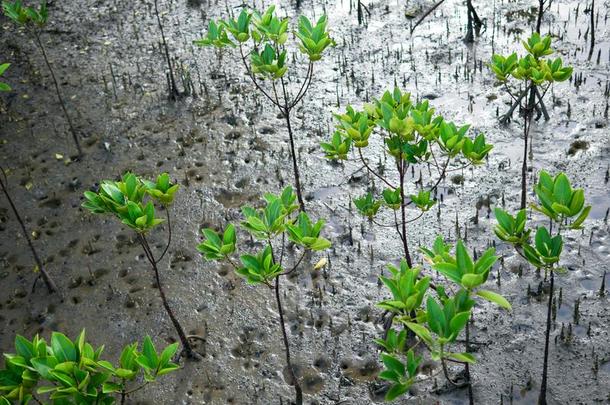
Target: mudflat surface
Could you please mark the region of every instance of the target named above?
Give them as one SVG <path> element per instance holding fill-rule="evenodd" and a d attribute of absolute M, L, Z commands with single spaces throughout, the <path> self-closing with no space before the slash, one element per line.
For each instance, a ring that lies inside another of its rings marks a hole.
<path fill-rule="evenodd" d="M 201 362 L 187 362 L 182 370 L 139 392 L 132 403 L 287 404 L 294 394 L 283 378 L 284 360 L 273 295 L 265 288 L 248 287 L 230 268 L 203 261 L 195 248 L 202 226 L 221 226 L 240 217 L 239 206 L 257 202 L 264 191 L 276 192 L 292 180 L 287 133 L 278 113 L 266 104 L 244 74 L 234 52 L 195 48 L 191 43 L 205 32 L 209 19 L 223 16 L 242 2 L 160 1 L 161 15 L 181 90 L 192 81 L 195 94 L 169 102 L 159 30 L 151 2 L 85 0 L 50 2 L 50 21 L 42 37 L 85 148 L 85 157 L 79 162 L 66 161 L 75 151 L 41 55 L 25 34 L 0 15 L 0 61 L 13 63 L 5 78 L 15 90 L 0 97 L 0 163 L 7 171 L 10 190 L 49 272 L 64 291 L 65 301 L 47 294 L 40 281 L 32 292 L 34 262 L 6 200 L 0 200 L 0 351 L 12 351 L 13 337 L 60 330 L 74 337 L 84 327 L 93 343 L 106 345 L 106 355 L 115 360 L 122 346 L 149 334 L 159 343 L 177 339 L 153 285 L 153 275 L 133 234 L 109 217 L 94 216 L 81 209 L 82 192 L 129 169 L 149 178 L 164 170 L 182 184 L 172 211 L 174 240 L 159 270 L 172 305 L 188 332 L 204 336 Z M 300 11 L 284 5 L 281 14 L 329 15 L 329 25 L 338 44 L 316 68 L 313 85 L 296 112 L 295 127 L 309 214 L 328 220 L 326 235 L 333 243 L 326 271 L 312 271 L 319 256 L 308 256 L 297 275 L 284 284 L 284 297 L 292 347 L 308 404 L 365 404 L 383 402 L 375 378 L 380 366 L 374 339 L 382 333 L 381 311 L 373 305 L 388 294 L 377 281 L 385 264 L 399 261 L 402 247 L 394 233 L 367 222 L 350 209 L 349 198 L 363 194 L 368 182 L 357 158 L 338 166 L 326 161 L 318 144 L 332 135 L 332 112 L 341 111 L 347 103 L 359 106 L 397 84 L 418 99 L 429 98 L 439 113 L 459 123 L 469 123 L 495 146 L 486 165 L 453 173 L 442 184 L 441 216 L 435 208 L 407 231 L 411 247 L 430 245 L 438 233 L 454 239 L 457 231 L 479 252 L 494 241 L 489 209 L 503 201 L 510 210 L 518 207 L 522 117 L 502 127 L 496 117 L 508 108 L 510 99 L 485 66 L 493 52 L 521 51 L 520 38 L 528 36 L 535 21 L 534 1 L 475 1 L 475 7 L 487 26 L 472 46 L 463 44 L 467 8 L 459 1 L 447 1 L 410 35 L 410 15 L 416 17 L 432 3 L 413 1 L 367 1 L 366 25 L 358 25 L 355 9 L 345 0 L 304 2 Z M 555 280 L 562 297 L 552 333 L 549 372 L 549 402 L 558 404 L 607 403 L 610 393 L 610 350 L 608 297 L 597 296 L 610 259 L 608 166 L 610 161 L 610 131 L 607 126 L 610 53 L 609 1 L 596 1 L 597 45 L 589 61 L 588 27 L 590 15 L 583 2 L 556 0 L 544 18 L 542 33 L 552 32 L 558 53 L 575 68 L 574 80 L 553 86 L 546 98 L 551 120 L 540 119 L 533 124 L 530 183 L 540 169 L 566 172 L 576 186 L 585 188 L 592 211 L 584 231 L 568 233 L 562 265 L 568 270 Z M 510 314 L 484 303 L 476 308 L 472 330 L 478 362 L 472 369 L 475 397 L 480 404 L 536 402 L 540 379 L 547 294 L 543 277 L 524 265 L 508 246 L 496 244 L 503 261 L 492 272 L 489 282 L 514 304 Z M 411 394 L 396 403 L 465 403 L 466 392 L 447 387 L 438 364 L 430 363 Z M 162 226 L 151 235 L 155 248 L 162 249 L 167 231 Z M 305 69 L 292 69 L 291 84 L 297 90 Z M 574 305 L 579 300 L 580 323 L 574 324 Z M 562 329 L 572 328 L 571 341 L 560 338 Z M 414 191 L 420 174 L 414 171 L 410 184 Z M 372 163 L 384 160 L 383 156 L 368 155 Z"/>

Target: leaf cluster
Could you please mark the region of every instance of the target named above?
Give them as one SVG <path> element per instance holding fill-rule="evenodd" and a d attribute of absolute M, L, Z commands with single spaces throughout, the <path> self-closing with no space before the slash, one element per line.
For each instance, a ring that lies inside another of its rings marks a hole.
<path fill-rule="evenodd" d="M 281 264 L 276 261 L 271 242 L 281 236 L 283 244 L 286 239 L 308 251 L 320 251 L 330 248 L 331 242 L 321 236 L 325 221 L 320 219 L 314 223 L 305 212 L 297 212 L 296 195 L 291 187 L 286 187 L 280 195 L 268 194 L 264 196 L 265 206 L 257 209 L 247 206 L 242 207 L 243 220 L 240 225 L 241 229 L 263 243 L 263 248 L 255 254 L 240 254 L 241 265 L 236 265 L 230 257 L 237 251 L 237 239 L 235 227 L 231 224 L 227 225 L 221 237 L 216 230 L 208 228 L 203 230 L 204 240 L 196 247 L 206 260 L 228 260 L 235 268 L 236 273 L 244 278 L 251 284 L 268 284 L 274 279 L 285 272 Z"/>
<path fill-rule="evenodd" d="M 24 6 L 21 0 L 10 1 L 8 0 L 3 0 L 2 5 L 3 11 L 6 16 L 18 25 L 23 26 L 33 25 L 37 27 L 43 27 L 46 23 L 48 19 L 48 13 L 46 0 L 41 0 L 37 8 L 28 6 Z"/>
<path fill-rule="evenodd" d="M 290 19 L 277 17 L 275 13 L 275 6 L 271 5 L 264 13 L 254 10 L 242 9 L 237 19 L 231 18 L 215 21 L 210 21 L 207 34 L 204 38 L 193 42 L 198 46 L 213 46 L 218 48 L 242 46 L 249 42 L 251 47 L 249 52 L 250 58 L 251 72 L 264 79 L 276 80 L 284 77 L 288 69 L 286 44 L 289 37 L 290 27 Z M 314 25 L 306 16 L 299 16 L 298 25 L 294 35 L 298 42 L 298 50 L 306 56 L 311 63 L 319 61 L 329 46 L 334 46 L 335 42 L 330 36 L 327 26 L 327 17 L 323 14 Z"/>
<path fill-rule="evenodd" d="M 527 53 L 520 58 L 515 52 L 507 56 L 495 54 L 492 56 L 491 63 L 488 65 L 499 81 L 504 83 L 508 81 L 511 76 L 518 80 L 530 81 L 537 86 L 565 81 L 571 77 L 573 70 L 572 66 L 564 66 L 561 57 L 553 59 L 547 57 L 555 52 L 551 47 L 551 39 L 550 35 L 542 37 L 537 33 L 533 33 L 531 37 L 526 41 L 522 41 L 524 47 Z"/>
<path fill-rule="evenodd" d="M 498 223 L 494 229 L 495 234 L 500 239 L 511 244 L 518 249 L 529 263 L 538 268 L 552 269 L 559 261 L 563 246 L 563 240 L 560 232 L 553 236 L 549 230 L 543 226 L 537 227 L 532 245 L 530 239 L 531 229 L 526 228 L 526 215 L 525 210 L 521 210 L 514 216 L 500 208 L 495 208 L 494 213 Z M 532 208 L 544 215 L 560 229 L 567 224 L 569 229 L 582 229 L 582 225 L 590 213 L 591 206 L 585 206 L 584 189 L 573 189 L 567 176 L 563 173 L 559 173 L 554 177 L 545 171 L 540 171 L 538 183 L 533 187 L 538 200 L 538 204 L 531 204 Z"/>
<path fill-rule="evenodd" d="M 19 335 L 15 338 L 15 353 L 5 353 L 5 368 L 0 370 L 0 404 L 26 404 L 32 401 L 35 394 L 40 402 L 40 396 L 48 397 L 52 404 L 58 405 L 81 404 L 115 404 L 115 394 L 127 392 L 127 385 L 143 378 L 146 383 L 153 382 L 159 377 L 174 371 L 179 367 L 170 361 L 178 347 L 177 343 L 167 346 L 161 353 L 157 352 L 149 336 L 145 338 L 140 351 L 137 343 L 128 345 L 123 349 L 119 362 L 116 366 L 102 358 L 103 346 L 95 348 L 85 340 L 84 329 L 74 341 L 59 332 L 53 332 L 49 343 L 37 335 L 31 341 Z"/>
<path fill-rule="evenodd" d="M 142 179 L 130 172 L 126 172 L 120 181 L 105 180 L 101 184 L 98 192 L 86 191 L 84 195 L 86 200 L 81 206 L 95 214 L 113 214 L 124 224 L 140 233 L 145 233 L 165 220 L 156 217 L 154 202 L 158 202 L 167 209 L 172 203 L 179 185 L 171 183 L 167 173 L 160 174 L 155 182 Z"/>

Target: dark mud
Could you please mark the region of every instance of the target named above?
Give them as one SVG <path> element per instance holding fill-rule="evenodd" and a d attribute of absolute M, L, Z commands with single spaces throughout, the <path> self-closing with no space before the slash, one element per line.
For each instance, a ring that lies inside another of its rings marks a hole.
<path fill-rule="evenodd" d="M 275 305 L 267 289 L 247 287 L 230 269 L 202 261 L 195 249 L 202 226 L 220 226 L 239 215 L 238 206 L 256 201 L 262 192 L 276 190 L 292 181 L 286 131 L 276 112 L 267 107 L 228 52 L 195 49 L 190 42 L 202 35 L 210 17 L 219 17 L 241 2 L 159 1 L 181 91 L 192 82 L 196 94 L 169 103 L 159 33 L 151 2 L 89 1 L 51 2 L 49 27 L 43 37 L 87 154 L 80 163 L 68 160 L 75 151 L 40 54 L 26 36 L 1 16 L 0 59 L 13 63 L 5 77 L 15 91 L 0 98 L 0 164 L 9 170 L 8 183 L 45 264 L 64 292 L 65 300 L 47 294 L 40 281 L 32 293 L 34 263 L 7 203 L 0 200 L 0 351 L 12 350 L 13 335 L 61 330 L 74 336 L 83 327 L 95 344 L 106 344 L 108 357 L 117 358 L 120 347 L 150 333 L 157 342 L 177 339 L 160 304 L 148 263 L 131 233 L 109 218 L 93 216 L 80 209 L 82 192 L 103 178 L 113 178 L 130 169 L 147 176 L 166 170 L 183 185 L 173 210 L 174 238 L 168 257 L 160 266 L 168 295 L 186 331 L 206 337 L 197 347 L 204 359 L 141 391 L 133 403 L 279 404 L 293 397 L 286 380 Z M 334 244 L 326 271 L 310 271 L 319 257 L 310 257 L 299 275 L 285 285 L 286 313 L 295 360 L 308 403 L 322 404 L 382 402 L 375 376 L 380 368 L 372 339 L 382 333 L 381 313 L 373 304 L 386 295 L 376 280 L 386 263 L 399 261 L 402 249 L 397 238 L 354 214 L 348 198 L 364 193 L 365 180 L 356 159 L 338 167 L 326 161 L 317 144 L 331 135 L 331 111 L 363 103 L 396 83 L 419 98 L 430 98 L 441 114 L 485 133 L 495 147 L 486 165 L 458 173 L 443 184 L 442 220 L 432 211 L 408 232 L 411 246 L 430 244 L 439 231 L 454 239 L 457 231 L 479 250 L 493 242 L 489 209 L 503 200 L 510 209 L 518 207 L 521 117 L 502 127 L 496 116 L 508 108 L 509 100 L 484 65 L 492 53 L 521 49 L 517 39 L 531 32 L 534 2 L 499 1 L 474 2 L 487 27 L 472 47 L 462 44 L 467 10 L 459 1 L 447 1 L 410 35 L 410 19 L 432 4 L 427 2 L 370 1 L 366 27 L 359 26 L 348 1 L 303 3 L 302 11 L 311 16 L 327 12 L 338 45 L 317 68 L 313 86 L 296 113 L 299 158 L 309 212 L 329 219 L 327 234 Z M 585 231 L 568 237 L 564 265 L 567 271 L 555 280 L 563 295 L 552 334 L 549 375 L 549 398 L 556 404 L 606 403 L 610 394 L 610 347 L 608 298 L 597 295 L 610 258 L 608 165 L 610 160 L 610 133 L 607 124 L 610 49 L 609 2 L 597 1 L 597 45 L 590 61 L 587 34 L 589 15 L 583 2 L 558 0 L 545 17 L 542 31 L 554 33 L 557 51 L 574 67 L 576 80 L 554 86 L 548 100 L 551 120 L 534 123 L 531 181 L 538 170 L 565 171 L 594 206 Z M 476 403 L 534 403 L 539 388 L 546 303 L 543 278 L 523 263 L 504 245 L 497 246 L 504 259 L 489 279 L 514 305 L 509 315 L 487 304 L 475 310 L 472 331 L 478 362 L 472 369 Z M 406 403 L 465 403 L 468 394 L 448 388 L 436 363 L 429 363 Z M 155 248 L 163 248 L 165 228 L 151 235 Z M 580 323 L 574 324 L 573 307 L 579 299 Z"/>

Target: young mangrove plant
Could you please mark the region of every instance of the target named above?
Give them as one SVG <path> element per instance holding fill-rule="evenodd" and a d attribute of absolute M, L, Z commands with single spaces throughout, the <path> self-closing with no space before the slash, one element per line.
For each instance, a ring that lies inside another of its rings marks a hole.
<path fill-rule="evenodd" d="M 39 272 L 50 294 L 59 291 L 54 281 L 46 270 L 40 257 L 32 242 L 30 235 L 20 214 L 15 204 L 12 199 L 8 189 L 8 179 L 5 170 L 0 166 L 0 187 L 8 202 L 21 228 L 22 233 L 27 242 L 36 263 L 35 272 Z"/>
<path fill-rule="evenodd" d="M 170 207 L 179 186 L 171 183 L 168 173 L 161 173 L 155 182 L 141 179 L 131 172 L 124 174 L 121 181 L 104 180 L 101 184 L 98 192 L 86 191 L 84 195 L 86 200 L 81 206 L 95 214 L 111 214 L 118 218 L 124 225 L 134 230 L 154 273 L 155 282 L 164 307 L 180 339 L 187 357 L 192 358 L 196 357 L 188 338 L 170 306 L 166 297 L 159 273 L 158 265 L 167 252 L 171 243 L 171 234 Z M 160 256 L 156 258 L 150 246 L 146 235 L 154 228 L 163 222 L 167 222 L 168 232 L 167 244 Z M 166 220 L 156 217 L 155 203 L 161 204 L 166 214 Z"/>
<path fill-rule="evenodd" d="M 401 240 L 406 260 L 409 267 L 413 265 L 408 242 L 407 225 L 417 220 L 434 205 L 437 188 L 448 172 L 461 170 L 470 165 L 481 164 L 493 146 L 486 143 L 484 134 L 478 134 L 474 140 L 466 136 L 470 125 L 458 127 L 453 123 L 447 122 L 440 116 L 434 117 L 435 111 L 426 100 L 416 104 L 412 101 L 409 93 L 403 93 L 396 87 L 393 92 L 386 91 L 382 97 L 365 106 L 360 112 L 349 105 L 345 114 L 334 114 L 337 121 L 336 129 L 330 142 L 321 144 L 327 158 L 334 160 L 347 160 L 350 149 L 355 148 L 357 155 L 370 174 L 376 177 L 386 187 L 381 194 L 381 199 L 377 198 L 369 191 L 364 197 L 355 199 L 354 204 L 361 213 L 380 226 L 394 226 Z M 362 151 L 369 146 L 369 138 L 374 134 L 378 134 L 383 142 L 383 154 L 390 154 L 396 174 L 390 178 L 384 170 L 374 170 Z M 394 221 L 392 225 L 378 223 L 374 218 L 382 204 L 394 212 Z M 414 174 L 417 166 L 420 178 L 413 178 L 414 183 L 419 184 L 419 190 L 408 190 L 408 177 Z M 420 211 L 414 218 L 407 218 L 407 207 L 412 204 Z M 432 174 L 432 167 L 435 172 L 435 177 L 424 180 L 426 173 Z M 449 168 L 451 161 L 460 163 L 458 167 Z"/>
<path fill-rule="evenodd" d="M 298 51 L 306 58 L 307 62 L 297 57 L 297 52 L 287 53 L 291 50 L 287 43 L 290 31 L 290 18 L 278 18 L 275 14 L 275 6 L 271 6 L 262 14 L 257 11 L 242 10 L 237 19 L 230 18 L 226 20 L 210 21 L 207 36 L 193 43 L 202 46 L 213 46 L 219 48 L 231 47 L 239 49 L 240 58 L 251 81 L 270 103 L 278 109 L 285 120 L 288 133 L 294 176 L 294 184 L 301 211 L 305 209 L 297 158 L 297 150 L 295 146 L 295 138 L 292 126 L 291 113 L 303 98 L 310 87 L 314 74 L 314 64 L 321 59 L 328 47 L 335 44 L 327 29 L 327 17 L 323 14 L 314 25 L 305 15 L 298 18 L 298 25 L 294 34 Z M 301 79 L 301 83 L 296 94 L 291 93 L 291 80 L 288 69 L 290 60 L 307 64 L 305 77 Z M 264 85 L 265 80 L 268 84 Z"/>
<path fill-rule="evenodd" d="M 41 38 L 42 30 L 46 24 L 48 19 L 48 13 L 46 0 L 41 0 L 38 8 L 24 6 L 20 0 L 11 1 L 7 0 L 3 0 L 2 5 L 5 15 L 18 25 L 24 27 L 39 49 L 51 76 L 55 89 L 57 97 L 62 109 L 67 122 L 79 156 L 83 156 L 77 132 L 73 124 L 65 103 L 53 68 L 49 59 L 43 42 Z"/>
<path fill-rule="evenodd" d="M 516 53 L 506 56 L 494 54 L 489 66 L 513 100 L 513 104 L 507 113 L 501 117 L 500 122 L 507 122 L 517 106 L 521 106 L 524 120 L 523 129 L 524 145 L 521 178 L 521 209 L 525 208 L 526 204 L 527 176 L 527 165 L 529 134 L 534 113 L 540 107 L 547 121 L 549 118 L 543 100 L 546 93 L 555 82 L 560 82 L 570 79 L 574 68 L 564 65 L 560 57 L 553 59 L 545 57 L 555 53 L 551 47 L 551 39 L 549 35 L 541 37 L 539 33 L 534 33 L 523 45 L 528 53 L 519 58 Z M 520 91 L 517 95 L 509 86 L 508 83 L 511 76 L 520 83 Z"/>
<path fill-rule="evenodd" d="M 2 82 L 0 82 L 0 92 L 6 92 L 11 91 L 11 87 L 6 83 Z M 10 66 L 10 64 L 8 63 L 3 63 L 5 64 L 0 64 L 0 77 L 2 77 L 5 72 Z"/>
<path fill-rule="evenodd" d="M 154 382 L 160 377 L 179 369 L 171 360 L 178 347 L 177 343 L 168 346 L 161 352 L 157 351 L 150 337 L 144 338 L 141 351 L 136 343 L 128 345 L 122 350 L 119 362 L 115 365 L 101 357 L 105 346 L 95 348 L 85 340 L 85 330 L 73 341 L 60 332 L 52 332 L 49 344 L 37 334 L 31 341 L 18 334 L 15 339 L 15 353 L 4 353 L 5 365 L 0 371 L 0 405 L 37 403 L 60 404 L 100 404 L 109 405 L 117 403 L 118 398 L 123 405 L 128 396 Z"/>
<path fill-rule="evenodd" d="M 422 357 L 415 356 L 415 347 L 422 341 L 429 350 L 431 359 L 440 362 L 447 381 L 457 387 L 469 387 L 470 402 L 473 403 L 469 365 L 475 362 L 475 358 L 470 352 L 470 338 L 469 321 L 476 297 L 483 298 L 507 309 L 512 308 L 507 300 L 497 293 L 479 288 L 486 282 L 491 268 L 498 258 L 493 248 L 488 249 L 480 258 L 474 261 L 461 240 L 457 243 L 454 256 L 450 254 L 452 247 L 444 242 L 439 236 L 431 249 L 421 248 L 432 267 L 458 286 L 459 290 L 452 297 L 448 296 L 443 287 L 437 285 L 435 291 L 436 299 L 430 289 L 430 276 L 420 277 L 421 267 L 411 268 L 403 258 L 399 269 L 388 265 L 391 277 L 382 276 L 381 280 L 390 291 L 392 297 L 377 304 L 377 306 L 392 313 L 396 323 L 405 326 L 417 336 L 420 341 L 410 348 L 406 347 L 407 337 L 406 329 L 399 332 L 391 328 L 385 339 L 375 340 L 384 349 L 381 357 L 385 367 L 379 377 L 390 382 L 391 386 L 386 395 L 386 400 L 392 400 L 405 393 L 415 381 L 419 364 Z M 464 364 L 466 368 L 466 382 L 458 383 L 449 376 L 447 362 Z M 453 351 L 457 339 L 465 329 L 465 352 Z M 421 306 L 425 298 L 426 303 L 425 308 Z"/>
<path fill-rule="evenodd" d="M 573 189 L 566 174 L 560 173 L 553 177 L 544 171 L 540 171 L 539 180 L 534 189 L 539 204 L 532 204 L 533 209 L 543 214 L 550 222 L 549 229 L 545 226 L 538 226 L 532 243 L 530 235 L 533 229 L 526 227 L 526 210 L 522 209 L 514 216 L 499 208 L 495 208 L 494 212 L 498 223 L 494 230 L 499 239 L 513 245 L 517 253 L 529 262 L 532 266 L 545 271 L 545 277 L 550 277 L 549 296 L 547 310 L 543 367 L 538 405 L 546 405 L 549 340 L 552 321 L 552 312 L 554 289 L 554 274 L 565 270 L 558 266 L 563 248 L 563 231 L 582 229 L 582 225 L 591 210 L 591 206 L 585 206 L 584 189 Z"/>
<path fill-rule="evenodd" d="M 285 322 L 280 289 L 281 277 L 289 275 L 296 271 L 307 253 L 313 251 L 322 251 L 330 247 L 331 243 L 321 235 L 325 221 L 321 219 L 314 223 L 304 211 L 297 214 L 299 206 L 295 202 L 297 198 L 291 187 L 286 187 L 280 195 L 265 194 L 265 208 L 256 209 L 246 206 L 241 208 L 245 220 L 240 224 L 242 229 L 258 241 L 254 246 L 256 250 L 255 254 L 246 253 L 240 254 L 240 264 L 233 257 L 237 251 L 237 238 L 235 226 L 229 223 L 221 235 L 212 229 L 203 229 L 204 241 L 197 247 L 206 260 L 226 261 L 233 266 L 237 274 L 245 279 L 248 284 L 266 286 L 274 291 L 279 317 L 279 322 L 282 334 L 288 374 L 291 380 L 289 384 L 294 385 L 296 405 L 302 405 L 303 397 L 300 383 L 294 372 L 294 367 L 291 361 L 291 352 Z M 302 250 L 299 258 L 293 261 L 293 265 L 286 265 L 284 259 L 287 240 L 297 246 Z"/>

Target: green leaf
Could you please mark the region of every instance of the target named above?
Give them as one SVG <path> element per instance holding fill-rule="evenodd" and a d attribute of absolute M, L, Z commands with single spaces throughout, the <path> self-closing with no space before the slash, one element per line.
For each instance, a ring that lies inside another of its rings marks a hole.
<path fill-rule="evenodd" d="M 69 338 L 62 334 L 58 332 L 53 332 L 51 339 L 51 346 L 53 353 L 57 359 L 59 363 L 63 363 L 69 361 L 77 361 L 77 352 L 75 346 Z"/>
<path fill-rule="evenodd" d="M 468 353 L 444 353 L 444 354 L 446 358 L 450 358 L 461 362 L 473 364 L 476 363 L 476 359 L 472 354 Z"/>
<path fill-rule="evenodd" d="M 385 400 L 388 401 L 392 401 L 405 393 L 409 390 L 410 386 L 411 385 L 405 384 L 394 384 L 388 391 L 385 396 Z"/>
<path fill-rule="evenodd" d="M 496 304 L 505 309 L 509 310 L 513 309 L 512 308 L 511 304 L 501 295 L 497 293 L 491 291 L 485 290 L 479 290 L 475 293 L 479 296 L 491 302 Z"/>
<path fill-rule="evenodd" d="M 142 353 L 146 358 L 148 360 L 148 364 L 152 366 L 151 368 L 155 368 L 159 365 L 159 361 L 156 350 L 150 336 L 146 336 L 143 343 L 142 349 Z"/>

